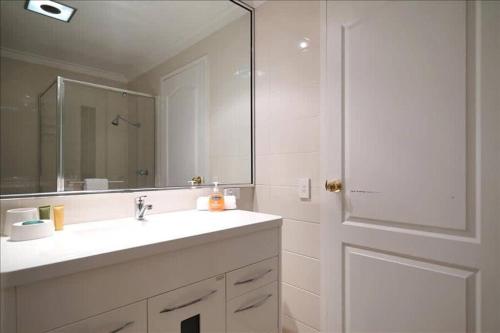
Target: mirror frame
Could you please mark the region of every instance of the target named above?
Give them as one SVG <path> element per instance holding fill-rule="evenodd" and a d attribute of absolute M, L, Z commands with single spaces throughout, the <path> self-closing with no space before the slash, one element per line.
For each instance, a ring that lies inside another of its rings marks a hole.
<path fill-rule="evenodd" d="M 242 0 L 227 0 L 249 12 L 250 16 L 250 89 L 250 120 L 251 150 L 250 183 L 220 183 L 221 187 L 255 187 L 255 8 L 249 5 Z M 138 192 L 157 191 L 207 188 L 212 187 L 212 184 L 205 184 L 201 185 L 193 185 L 165 187 L 141 188 L 117 189 L 93 191 L 72 191 L 50 192 L 29 193 L 7 194 L 0 194 L 0 199 L 10 199 L 36 197 L 61 196 L 110 193 L 119 193 Z M 62 182 L 58 174 L 57 183 Z"/>

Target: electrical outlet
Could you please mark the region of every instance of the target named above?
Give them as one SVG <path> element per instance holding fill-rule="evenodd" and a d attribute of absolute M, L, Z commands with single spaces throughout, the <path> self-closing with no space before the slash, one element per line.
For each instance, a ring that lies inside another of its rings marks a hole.
<path fill-rule="evenodd" d="M 300 199 L 310 199 L 310 178 L 299 178 L 298 181 L 298 194 Z"/>

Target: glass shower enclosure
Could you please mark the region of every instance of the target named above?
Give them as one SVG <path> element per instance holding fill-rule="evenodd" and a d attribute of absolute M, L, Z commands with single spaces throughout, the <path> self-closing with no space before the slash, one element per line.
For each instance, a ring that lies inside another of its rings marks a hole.
<path fill-rule="evenodd" d="M 144 188 L 155 186 L 155 98 L 151 95 L 124 89 L 59 77 L 39 96 L 40 134 L 40 192 L 71 191 L 113 189 Z"/>

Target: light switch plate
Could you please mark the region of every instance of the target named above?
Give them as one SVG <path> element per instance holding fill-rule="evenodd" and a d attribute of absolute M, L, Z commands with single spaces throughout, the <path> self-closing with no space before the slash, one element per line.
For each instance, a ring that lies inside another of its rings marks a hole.
<path fill-rule="evenodd" d="M 310 199 L 310 178 L 299 178 L 298 181 L 298 192 L 299 198 L 304 199 Z"/>
<path fill-rule="evenodd" d="M 240 188 L 225 188 L 224 191 L 224 195 L 229 196 L 227 195 L 232 195 L 236 197 L 237 200 L 240 199 Z"/>

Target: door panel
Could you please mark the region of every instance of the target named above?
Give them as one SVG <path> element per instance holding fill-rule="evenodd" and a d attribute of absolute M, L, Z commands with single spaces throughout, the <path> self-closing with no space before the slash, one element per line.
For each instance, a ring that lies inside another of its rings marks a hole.
<path fill-rule="evenodd" d="M 345 134 L 345 176 L 348 205 L 346 218 L 400 223 L 460 230 L 465 230 L 466 156 L 465 122 L 466 118 L 466 7 L 464 2 L 420 2 L 392 2 L 384 4 L 354 22 L 343 26 L 343 51 Z"/>
<path fill-rule="evenodd" d="M 322 327 L 324 332 L 500 332 L 500 322 L 494 314 L 500 302 L 500 267 L 495 256 L 500 240 L 499 215 L 499 177 L 489 173 L 489 180 L 481 178 L 493 165 L 500 170 L 498 150 L 492 148 L 492 139 L 498 149 L 500 127 L 483 122 L 486 114 L 493 120 L 500 103 L 485 92 L 500 86 L 500 76 L 482 78 L 500 63 L 500 41 L 483 43 L 484 36 L 498 36 L 500 32 L 500 2 L 430 1 L 332 1 L 325 3 L 325 31 L 326 51 L 324 60 L 322 128 L 321 140 L 322 174 L 325 179 L 341 179 L 345 188 L 341 193 L 322 192 L 322 300 L 323 304 Z M 486 59 L 490 68 L 483 67 Z"/>
<path fill-rule="evenodd" d="M 467 299 L 468 285 L 474 287 L 474 272 L 419 260 L 415 260 L 389 254 L 347 246 L 345 250 L 345 293 L 346 331 L 352 332 L 467 332 L 467 309 L 474 310 L 474 297 Z M 373 304 L 378 304 L 387 315 L 380 317 L 380 311 L 373 311 Z M 390 320 L 386 317 L 390 314 Z"/>

